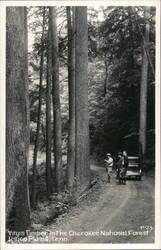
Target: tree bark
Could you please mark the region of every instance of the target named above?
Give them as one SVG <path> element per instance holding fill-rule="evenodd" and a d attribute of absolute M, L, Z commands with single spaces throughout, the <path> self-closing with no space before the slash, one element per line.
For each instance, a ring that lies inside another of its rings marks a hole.
<path fill-rule="evenodd" d="M 146 132 L 147 114 L 147 97 L 148 79 L 148 60 L 146 50 L 147 45 L 148 47 L 149 37 L 149 30 L 150 28 L 149 21 L 147 21 L 148 13 L 149 11 L 149 7 L 146 7 L 145 11 L 145 15 L 146 21 L 144 38 L 145 44 L 143 44 L 143 50 L 142 69 L 141 77 L 140 94 L 140 120 L 139 137 L 139 141 L 141 148 L 141 149 L 143 156 L 145 155 L 146 151 Z"/>
<path fill-rule="evenodd" d="M 88 75 L 87 70 L 88 72 L 88 38 L 87 15 L 87 7 L 76 7 L 75 15 L 76 31 L 76 73 L 75 77 L 76 109 L 76 173 L 78 188 L 81 193 L 84 190 L 89 186 L 90 182 L 90 174 L 89 151 L 89 125 L 88 102 Z"/>
<path fill-rule="evenodd" d="M 56 20 L 56 8 L 54 7 L 49 7 L 49 12 L 51 28 L 52 46 L 52 78 L 53 76 L 52 83 L 52 90 L 53 102 L 54 122 L 54 153 L 55 173 L 55 184 L 56 192 L 60 192 L 63 188 L 64 184 L 62 166 L 62 134 L 61 113 L 59 84 L 59 64 L 58 43 L 57 29 Z"/>
<path fill-rule="evenodd" d="M 48 42 L 47 61 L 47 76 L 46 95 L 46 181 L 47 193 L 49 197 L 52 192 L 52 180 L 51 163 L 51 139 L 52 135 L 51 130 L 51 93 L 52 69 L 52 56 L 51 58 L 52 49 L 51 36 L 50 27 L 48 27 Z M 50 23 L 49 24 L 50 26 Z"/>
<path fill-rule="evenodd" d="M 28 187 L 28 171 L 27 173 L 28 165 L 29 139 L 29 104 L 28 81 L 28 70 L 27 47 L 27 28 L 26 7 L 7 7 L 6 12 L 6 84 L 6 218 L 7 224 L 12 212 L 14 211 L 14 230 L 19 231 L 27 229 L 30 223 L 30 211 Z"/>
<path fill-rule="evenodd" d="M 67 17 L 68 37 L 68 78 L 69 98 L 69 122 L 68 143 L 67 164 L 67 181 L 68 187 L 70 190 L 72 189 L 74 184 L 75 170 L 75 27 L 74 20 L 75 10 L 73 6 L 73 14 L 71 17 L 71 7 L 67 7 Z"/>
<path fill-rule="evenodd" d="M 37 124 L 35 140 L 34 150 L 33 159 L 33 172 L 32 187 L 32 191 L 31 195 L 32 199 L 32 203 L 31 204 L 33 208 L 35 207 L 36 203 L 36 173 L 37 159 L 37 155 L 39 142 L 40 124 L 41 115 L 42 97 L 42 88 L 43 74 L 44 56 L 44 38 L 45 20 L 45 6 L 43 9 L 43 22 L 42 29 L 41 46 L 41 51 L 40 68 L 40 73 L 39 90 L 39 100 L 38 107 Z"/>

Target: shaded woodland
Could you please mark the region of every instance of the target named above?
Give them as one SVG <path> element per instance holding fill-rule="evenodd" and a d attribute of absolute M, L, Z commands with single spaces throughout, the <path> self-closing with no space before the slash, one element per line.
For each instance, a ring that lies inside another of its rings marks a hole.
<path fill-rule="evenodd" d="M 96 159 L 102 160 L 107 152 L 111 152 L 115 156 L 118 151 L 125 149 L 132 155 L 140 155 L 145 169 L 154 167 L 155 151 L 155 7 L 141 7 L 101 6 L 97 8 L 68 6 L 64 7 L 42 7 L 7 7 L 6 20 L 6 209 L 7 229 L 19 231 L 38 225 L 42 225 L 51 221 L 61 214 L 66 213 L 78 202 L 80 196 L 91 187 L 93 180 L 93 174 L 90 168 L 90 159 Z"/>

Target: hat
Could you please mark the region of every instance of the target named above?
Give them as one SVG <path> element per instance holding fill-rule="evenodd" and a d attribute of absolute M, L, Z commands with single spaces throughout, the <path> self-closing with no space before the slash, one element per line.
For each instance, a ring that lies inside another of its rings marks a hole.
<path fill-rule="evenodd" d="M 105 154 L 108 156 L 111 156 L 111 154 L 109 153 Z"/>

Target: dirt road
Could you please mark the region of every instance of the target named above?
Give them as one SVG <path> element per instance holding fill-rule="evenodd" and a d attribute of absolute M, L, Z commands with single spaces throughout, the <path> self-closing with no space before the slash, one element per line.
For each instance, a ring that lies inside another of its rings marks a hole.
<path fill-rule="evenodd" d="M 118 185 L 114 176 L 113 175 L 111 183 L 107 183 L 106 178 L 106 173 L 104 169 L 99 168 L 100 178 L 99 183 L 99 187 L 96 186 L 94 190 L 90 192 L 88 196 L 75 207 L 73 207 L 68 215 L 63 219 L 59 225 L 51 225 L 48 229 L 49 231 L 53 231 L 55 235 L 51 237 L 51 241 L 57 243 L 63 243 L 154 243 L 154 177 L 143 176 L 143 181 L 134 181 L 136 180 L 127 181 L 127 185 Z M 97 168 L 93 166 L 93 169 L 97 170 Z"/>

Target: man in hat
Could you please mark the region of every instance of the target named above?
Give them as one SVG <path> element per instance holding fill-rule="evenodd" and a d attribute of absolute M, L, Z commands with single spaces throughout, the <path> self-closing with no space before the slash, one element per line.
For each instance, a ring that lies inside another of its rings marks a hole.
<path fill-rule="evenodd" d="M 110 153 L 108 153 L 106 154 L 107 158 L 108 159 L 105 159 L 106 168 L 108 179 L 109 184 L 111 179 L 111 174 L 113 166 L 113 159 Z"/>

